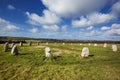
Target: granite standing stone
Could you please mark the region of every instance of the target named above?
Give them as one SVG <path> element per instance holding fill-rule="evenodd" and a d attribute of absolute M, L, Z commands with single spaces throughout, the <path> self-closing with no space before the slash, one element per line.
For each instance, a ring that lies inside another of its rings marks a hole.
<path fill-rule="evenodd" d="M 88 57 L 89 55 L 89 51 L 88 47 L 84 47 L 82 50 L 81 56 L 84 58 L 84 57 Z"/>
<path fill-rule="evenodd" d="M 29 46 L 32 46 L 32 42 L 29 42 Z"/>
<path fill-rule="evenodd" d="M 7 52 L 8 51 L 8 47 L 9 43 L 7 41 L 4 46 L 4 52 Z"/>
<path fill-rule="evenodd" d="M 19 45 L 22 46 L 23 46 L 23 43 L 21 41 Z"/>
<path fill-rule="evenodd" d="M 14 55 L 18 55 L 18 49 L 16 45 L 14 45 L 11 51 L 11 54 Z"/>
<path fill-rule="evenodd" d="M 107 47 L 107 43 L 104 43 L 103 47 L 106 48 Z"/>
<path fill-rule="evenodd" d="M 46 42 L 46 45 L 48 45 L 48 42 Z"/>
<path fill-rule="evenodd" d="M 91 44 L 92 43 L 87 44 L 90 46 Z"/>
<path fill-rule="evenodd" d="M 117 45 L 112 45 L 112 49 L 113 51 L 117 51 Z"/>
<path fill-rule="evenodd" d="M 94 46 L 97 46 L 97 43 L 95 43 Z"/>
<path fill-rule="evenodd" d="M 50 54 L 51 51 L 49 47 L 46 47 L 45 50 L 45 56 L 47 57 L 51 57 L 51 52 Z"/>
<path fill-rule="evenodd" d="M 37 42 L 38 47 L 40 44 L 40 42 Z"/>
<path fill-rule="evenodd" d="M 11 46 L 12 49 L 13 47 L 15 44 L 16 43 L 12 43 Z"/>

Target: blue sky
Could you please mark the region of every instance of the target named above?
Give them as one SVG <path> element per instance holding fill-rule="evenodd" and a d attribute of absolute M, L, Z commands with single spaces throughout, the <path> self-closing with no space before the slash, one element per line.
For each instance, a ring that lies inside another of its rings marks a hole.
<path fill-rule="evenodd" d="M 62 39 L 66 39 L 89 40 L 116 40 L 120 41 L 120 0 L 0 0 L 0 36 L 9 36 L 22 37 L 41 38 L 45 38 Z"/>

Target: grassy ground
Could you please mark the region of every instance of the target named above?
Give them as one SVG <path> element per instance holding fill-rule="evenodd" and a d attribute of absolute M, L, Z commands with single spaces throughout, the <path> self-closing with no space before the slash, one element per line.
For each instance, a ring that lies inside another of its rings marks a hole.
<path fill-rule="evenodd" d="M 118 45 L 118 50 L 117 52 L 113 52 L 111 49 L 111 44 L 109 44 L 107 48 L 103 48 L 103 44 L 100 44 L 97 46 L 96 47 L 92 45 L 90 46 L 88 46 L 88 44 L 81 45 L 77 44 L 70 45 L 70 44 L 63 45 L 61 44 L 53 44 L 55 43 L 47 45 L 43 44 L 42 44 L 39 46 L 36 45 L 38 44 L 31 45 L 33 46 L 28 46 L 28 44 L 24 44 L 24 45 L 25 46 L 21 47 L 17 44 L 19 52 L 19 55 L 17 56 L 12 56 L 10 52 L 11 52 L 11 50 L 10 48 L 8 52 L 4 52 L 3 49 L 4 45 L 2 44 L 0 44 L 0 80 L 120 80 L 120 44 L 116 44 Z M 84 46 L 85 46 L 89 47 L 91 56 L 92 55 L 95 55 L 87 58 L 82 58 L 80 57 L 81 51 Z M 51 49 L 51 53 L 52 53 L 54 57 L 52 58 L 45 58 L 44 51 L 45 46 L 49 46 Z"/>

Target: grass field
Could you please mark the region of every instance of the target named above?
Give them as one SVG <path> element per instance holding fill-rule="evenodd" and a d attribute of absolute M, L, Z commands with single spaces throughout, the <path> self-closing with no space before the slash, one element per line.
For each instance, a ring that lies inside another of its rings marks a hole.
<path fill-rule="evenodd" d="M 120 44 L 117 44 L 118 48 L 118 50 L 117 52 L 113 52 L 111 48 L 111 44 L 109 44 L 107 48 L 103 48 L 103 44 L 99 44 L 97 47 L 93 46 L 93 44 L 90 46 L 88 46 L 88 44 L 81 45 L 77 44 L 72 44 L 74 45 L 68 44 L 64 45 L 60 44 L 55 44 L 53 43 L 48 45 L 42 44 L 39 46 L 36 45 L 38 44 L 33 44 L 32 46 L 28 46 L 28 44 L 24 44 L 24 45 L 25 46 L 21 47 L 17 44 L 19 52 L 19 55 L 17 56 L 12 56 L 10 52 L 11 52 L 11 50 L 10 48 L 8 52 L 3 52 L 4 44 L 0 44 L 0 80 L 120 80 Z M 84 46 L 85 46 L 89 47 L 91 56 L 92 55 L 95 55 L 87 58 L 82 58 L 80 57 L 81 51 Z M 53 55 L 53 57 L 51 58 L 45 58 L 44 47 L 48 46 L 51 48 L 51 52 Z"/>

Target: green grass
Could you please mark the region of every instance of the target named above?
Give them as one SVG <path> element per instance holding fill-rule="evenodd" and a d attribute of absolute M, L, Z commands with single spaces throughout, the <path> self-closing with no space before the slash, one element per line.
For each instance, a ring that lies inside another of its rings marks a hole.
<path fill-rule="evenodd" d="M 70 45 L 70 44 L 63 45 L 61 44 L 50 44 L 46 46 L 49 46 L 51 48 L 51 52 L 53 55 L 53 57 L 51 58 L 45 58 L 44 51 L 45 44 L 40 44 L 42 45 L 38 47 L 37 44 L 31 45 L 33 46 L 28 46 L 28 44 L 24 44 L 24 46 L 23 47 L 19 47 L 19 45 L 17 44 L 19 52 L 19 55 L 17 56 L 12 56 L 10 52 L 11 52 L 11 50 L 10 48 L 8 52 L 4 52 L 3 50 L 4 46 L 3 44 L 0 44 L 0 80 L 120 80 L 120 44 L 117 44 L 118 48 L 118 50 L 117 52 L 113 52 L 111 49 L 111 44 L 109 44 L 107 48 L 103 48 L 103 46 L 104 45 L 100 44 L 96 47 L 92 46 L 94 45 L 88 46 L 88 44 L 81 45 L 77 44 Z M 89 47 L 90 51 L 90 54 L 95 56 L 93 56 L 86 58 L 81 58 L 80 56 L 82 48 L 86 46 Z M 57 53 L 61 53 L 57 55 L 56 56 Z"/>

